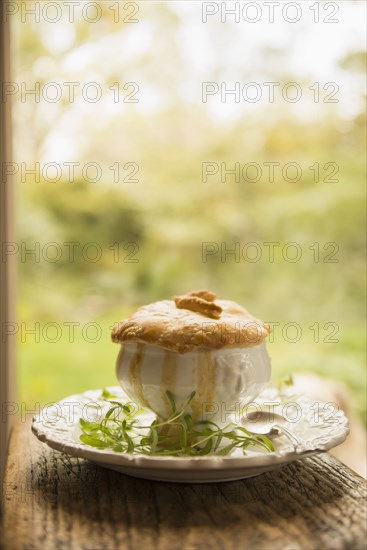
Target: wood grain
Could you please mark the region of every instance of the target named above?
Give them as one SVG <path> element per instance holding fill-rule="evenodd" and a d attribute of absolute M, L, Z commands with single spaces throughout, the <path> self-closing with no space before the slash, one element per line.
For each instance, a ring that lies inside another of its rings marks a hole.
<path fill-rule="evenodd" d="M 3 550 L 24 549 L 129 549 L 133 550 L 148 549 L 230 549 L 303 549 L 344 549 L 363 550 L 366 546 L 366 482 L 336 459 L 324 454 L 299 461 L 275 471 L 247 480 L 214 484 L 181 484 L 156 482 L 134 478 L 101 468 L 87 461 L 62 454 L 43 445 L 31 434 L 29 422 L 16 425 L 11 440 L 10 452 L 3 494 L 3 529 L 2 546 Z"/>

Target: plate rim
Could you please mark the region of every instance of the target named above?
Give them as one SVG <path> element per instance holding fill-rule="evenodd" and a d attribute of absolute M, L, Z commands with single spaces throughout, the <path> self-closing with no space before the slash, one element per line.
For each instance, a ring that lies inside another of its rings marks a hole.
<path fill-rule="evenodd" d="M 55 403 L 44 406 L 39 413 L 33 417 L 31 428 L 32 432 L 41 442 L 58 451 L 106 465 L 116 465 L 122 468 L 127 467 L 134 469 L 142 469 L 147 468 L 155 470 L 165 468 L 171 471 L 199 470 L 228 471 L 239 468 L 244 470 L 284 464 L 322 452 L 326 451 L 343 443 L 350 432 L 349 423 L 344 411 L 338 409 L 340 433 L 331 436 L 326 443 L 321 444 L 313 449 L 297 451 L 296 449 L 287 448 L 283 450 L 249 456 L 237 456 L 229 455 L 225 456 L 209 455 L 192 457 L 188 456 L 160 456 L 126 453 L 116 453 L 109 449 L 97 449 L 75 441 L 71 444 L 56 438 L 54 434 L 50 433 L 42 420 L 42 412 Z M 95 389 L 68 396 L 58 401 L 57 405 L 84 397 L 89 393 L 101 393 L 103 389 Z M 110 386 L 106 389 L 123 391 L 117 386 Z M 75 423 L 67 426 L 68 430 L 75 429 Z M 319 400 L 319 404 L 326 403 Z M 270 387 L 266 389 L 274 389 Z"/>

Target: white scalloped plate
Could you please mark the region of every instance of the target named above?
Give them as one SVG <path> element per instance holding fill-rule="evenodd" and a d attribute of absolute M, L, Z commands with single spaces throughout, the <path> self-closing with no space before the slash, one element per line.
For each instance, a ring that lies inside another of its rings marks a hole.
<path fill-rule="evenodd" d="M 293 400 L 293 405 L 280 404 L 280 398 L 276 389 L 268 388 L 256 400 L 257 406 L 264 407 L 265 403 L 279 403 L 273 410 L 286 416 L 287 420 L 283 425 L 301 441 L 296 448 L 286 436 L 276 437 L 273 441 L 276 451 L 271 453 L 254 450 L 243 456 L 240 450 L 224 457 L 209 455 L 198 457 L 167 457 L 117 453 L 108 449 L 100 450 L 86 445 L 79 440 L 79 419 L 92 420 L 93 414 L 105 412 L 110 405 L 100 398 L 102 390 L 92 390 L 68 397 L 57 403 L 47 406 L 33 419 L 32 430 L 38 439 L 54 449 L 78 457 L 88 459 L 100 465 L 132 476 L 161 481 L 201 483 L 230 481 L 255 476 L 294 461 L 332 448 L 342 443 L 349 433 L 348 421 L 342 410 L 334 410 L 332 404 L 316 402 L 304 397 L 298 397 Z M 108 391 L 118 396 L 118 400 L 129 401 L 122 391 L 120 387 L 110 387 Z M 138 418 L 152 421 L 153 417 L 148 411 Z M 252 431 L 256 431 L 256 422 L 252 422 Z"/>

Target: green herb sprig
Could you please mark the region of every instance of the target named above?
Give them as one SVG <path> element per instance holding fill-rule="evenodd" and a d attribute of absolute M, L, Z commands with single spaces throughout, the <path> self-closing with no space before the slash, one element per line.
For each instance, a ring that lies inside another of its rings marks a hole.
<path fill-rule="evenodd" d="M 109 402 L 111 406 L 101 421 L 93 422 L 80 419 L 80 425 L 82 432 L 79 439 L 85 444 L 100 449 L 111 449 L 115 452 L 162 456 L 202 456 L 209 455 L 225 456 L 238 447 L 245 456 L 248 447 L 256 447 L 270 452 L 274 451 L 274 446 L 270 439 L 263 435 L 252 432 L 240 426 L 231 423 L 221 428 L 213 421 L 194 421 L 192 417 L 187 411 L 195 394 L 193 391 L 180 410 L 178 408 L 173 394 L 167 389 L 166 393 L 172 412 L 169 418 L 160 420 L 156 419 L 148 426 L 142 425 L 137 418 L 142 411 L 132 403 L 122 403 L 115 400 L 115 396 L 104 390 L 100 398 Z"/>

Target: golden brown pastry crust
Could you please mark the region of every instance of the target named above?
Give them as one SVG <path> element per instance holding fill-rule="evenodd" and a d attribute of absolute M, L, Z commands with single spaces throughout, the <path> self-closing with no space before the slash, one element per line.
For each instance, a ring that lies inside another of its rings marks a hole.
<path fill-rule="evenodd" d="M 143 342 L 180 353 L 186 353 L 200 348 L 215 349 L 234 347 L 246 347 L 260 344 L 270 332 L 270 327 L 260 320 L 255 318 L 241 306 L 235 302 L 227 300 L 215 300 L 217 311 L 221 310 L 219 318 L 210 318 L 206 313 L 178 307 L 174 300 L 163 300 L 141 307 L 127 319 L 116 324 L 112 331 L 112 340 L 117 343 L 128 342 Z M 195 296 L 200 297 L 199 292 L 205 291 L 196 291 Z M 211 294 L 212 300 L 213 304 L 216 296 Z M 193 296 L 191 294 L 184 297 Z"/>

